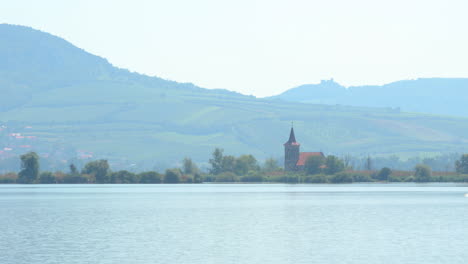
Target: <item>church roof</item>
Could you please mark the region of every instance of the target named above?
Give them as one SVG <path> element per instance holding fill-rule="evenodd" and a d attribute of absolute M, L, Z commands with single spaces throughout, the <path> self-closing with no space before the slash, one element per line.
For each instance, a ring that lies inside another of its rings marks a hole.
<path fill-rule="evenodd" d="M 291 127 L 291 129 L 289 139 L 286 143 L 283 144 L 285 145 L 300 145 L 297 141 L 296 143 L 295 135 L 293 127 Z"/>
<path fill-rule="evenodd" d="M 324 157 L 324 156 L 323 152 L 301 152 L 299 156 L 299 158 L 296 164 L 298 166 L 304 166 L 308 158 L 314 156 L 320 156 Z"/>

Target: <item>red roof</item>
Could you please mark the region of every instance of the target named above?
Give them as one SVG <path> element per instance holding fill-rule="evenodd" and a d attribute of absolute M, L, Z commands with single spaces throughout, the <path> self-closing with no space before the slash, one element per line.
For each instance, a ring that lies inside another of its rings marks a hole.
<path fill-rule="evenodd" d="M 324 156 L 323 152 L 301 152 L 299 158 L 298 162 L 295 164 L 298 166 L 304 166 L 308 158 L 314 156 L 320 156 L 324 157 Z"/>

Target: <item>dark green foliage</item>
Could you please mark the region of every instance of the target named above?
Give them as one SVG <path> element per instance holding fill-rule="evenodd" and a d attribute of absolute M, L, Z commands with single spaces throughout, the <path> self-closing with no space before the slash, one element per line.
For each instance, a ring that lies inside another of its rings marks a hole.
<path fill-rule="evenodd" d="M 21 162 L 21 169 L 22 169 L 19 174 L 18 182 L 21 183 L 33 183 L 38 179 L 39 173 L 39 156 L 34 152 L 30 152 L 28 153 L 20 156 Z"/>
<path fill-rule="evenodd" d="M 372 177 L 367 174 L 357 173 L 351 173 L 351 175 L 354 183 L 355 182 L 371 182 L 373 181 Z"/>
<path fill-rule="evenodd" d="M 392 175 L 390 175 L 388 179 L 389 182 L 400 182 L 404 181 L 404 178 Z"/>
<path fill-rule="evenodd" d="M 426 165 L 420 164 L 415 167 L 414 180 L 417 182 L 430 182 L 431 180 L 432 173 L 430 167 L 429 167 Z"/>
<path fill-rule="evenodd" d="M 199 172 L 199 170 L 195 163 L 193 162 L 191 158 L 186 157 L 182 162 L 183 164 L 183 173 L 186 174 L 194 174 Z"/>
<path fill-rule="evenodd" d="M 237 159 L 233 156 L 229 155 L 225 156 L 224 156 L 222 160 L 222 172 L 235 172 L 236 160 Z"/>
<path fill-rule="evenodd" d="M 52 172 L 41 172 L 39 178 L 39 183 L 44 184 L 49 184 L 56 183 L 56 181 L 55 177 Z"/>
<path fill-rule="evenodd" d="M 414 176 L 411 176 L 403 178 L 403 181 L 406 182 L 415 182 L 416 181 Z"/>
<path fill-rule="evenodd" d="M 334 174 L 335 174 L 344 170 L 344 165 L 343 161 L 336 157 L 337 156 L 330 155 L 326 157 L 325 164 L 326 167 L 324 172 L 329 175 Z"/>
<path fill-rule="evenodd" d="M 317 174 L 313 175 L 309 175 L 304 177 L 303 180 L 304 183 L 327 183 L 328 181 L 328 179 L 326 175 L 322 174 Z"/>
<path fill-rule="evenodd" d="M 245 175 L 250 171 L 259 171 L 259 166 L 257 160 L 251 155 L 242 155 L 236 159 L 235 162 L 235 170 L 234 172 L 238 175 Z"/>
<path fill-rule="evenodd" d="M 152 171 L 148 171 L 150 172 L 143 172 L 137 175 L 140 180 L 140 183 L 149 184 L 157 184 L 162 183 L 162 179 L 161 175 L 156 172 Z"/>
<path fill-rule="evenodd" d="M 353 176 L 349 173 L 345 172 L 341 172 L 331 176 L 330 178 L 330 182 L 335 183 L 352 183 L 353 181 Z"/>
<path fill-rule="evenodd" d="M 218 182 L 233 182 L 237 181 L 237 175 L 232 172 L 223 172 L 223 173 L 216 175 L 215 181 Z"/>
<path fill-rule="evenodd" d="M 185 173 L 180 169 L 170 169 L 163 175 L 153 171 L 144 172 L 137 174 L 125 170 L 109 173 L 109 166 L 106 160 L 100 160 L 88 162 L 80 174 L 73 164 L 70 165 L 70 173 L 66 174 L 59 171 L 54 173 L 43 171 L 38 178 L 30 183 L 42 183 L 46 184 L 53 183 L 93 183 L 97 182 L 102 183 L 185 183 L 218 182 L 278 182 L 291 184 L 300 183 L 342 183 L 382 181 L 397 182 L 401 181 L 410 182 L 468 182 L 468 176 L 449 172 L 436 172 L 432 175 L 430 166 L 424 165 L 417 165 L 413 174 L 408 171 L 393 171 L 389 168 L 383 168 L 379 172 L 343 170 L 344 165 L 342 161 L 334 156 L 328 156 L 324 163 L 338 172 L 331 174 L 306 174 L 302 171 L 286 173 L 279 168 L 269 172 L 264 168 L 259 167 L 256 158 L 251 155 L 243 155 L 239 157 L 221 155 L 221 173 L 216 175 L 210 174 L 201 175 L 195 163 L 189 158 L 184 159 L 184 172 L 197 172 L 193 174 Z M 20 182 L 18 176 L 14 173 L 8 173 L 0 176 L 0 183 L 13 183 Z M 22 156 L 22 161 L 25 165 L 22 171 L 27 170 L 27 164 L 33 164 L 37 154 L 29 153 Z M 272 165 L 269 170 L 276 167 Z M 272 164 L 276 163 L 273 159 Z"/>
<path fill-rule="evenodd" d="M 263 182 L 263 176 L 259 171 L 255 171 L 251 170 L 246 175 L 241 177 L 240 180 L 240 181 L 245 182 Z"/>
<path fill-rule="evenodd" d="M 79 174 L 79 173 L 75 165 L 74 164 L 70 164 L 69 169 L 70 167 L 70 173 L 71 175 L 75 175 Z"/>
<path fill-rule="evenodd" d="M 96 183 L 108 183 L 109 181 L 108 173 L 109 171 L 109 165 L 107 161 L 108 160 L 99 160 L 95 161 L 92 161 L 87 163 L 83 169 L 81 174 L 90 174 L 94 176 L 96 180 Z"/>
<path fill-rule="evenodd" d="M 69 169 L 70 167 L 70 173 L 63 178 L 63 183 L 77 184 L 82 183 L 87 183 L 90 181 L 89 178 L 82 175 L 78 172 L 78 170 L 74 164 L 70 164 Z"/>
<path fill-rule="evenodd" d="M 71 174 L 66 175 L 63 178 L 63 183 L 72 184 L 78 184 L 89 183 L 90 181 L 90 179 L 84 175 L 78 174 L 80 173 L 75 174 Z"/>
<path fill-rule="evenodd" d="M 193 176 L 193 182 L 196 183 L 202 183 L 203 180 L 201 174 L 199 173 L 195 173 Z"/>
<path fill-rule="evenodd" d="M 305 170 L 307 174 L 318 174 L 322 172 L 322 170 L 321 166 L 325 165 L 325 158 L 322 156 L 312 156 L 308 158 L 305 163 Z"/>
<path fill-rule="evenodd" d="M 378 180 L 384 181 L 388 181 L 388 180 L 392 173 L 392 170 L 390 168 L 384 167 L 377 173 L 375 178 Z"/>
<path fill-rule="evenodd" d="M 217 148 L 213 151 L 212 156 L 212 157 L 209 161 L 209 162 L 211 165 L 210 173 L 214 175 L 216 175 L 222 172 L 223 168 L 223 149 Z"/>
<path fill-rule="evenodd" d="M 468 154 L 463 154 L 460 159 L 456 161 L 455 166 L 457 172 L 463 174 L 468 174 Z"/>
<path fill-rule="evenodd" d="M 182 175 L 181 171 L 178 169 L 167 169 L 164 176 L 164 183 L 169 183 L 173 184 L 181 182 L 180 181 L 180 179 Z"/>
<path fill-rule="evenodd" d="M 125 170 L 121 170 L 121 171 L 111 173 L 110 176 L 110 183 L 121 183 L 125 184 L 136 183 L 140 182 L 136 174 L 133 173 Z"/>
<path fill-rule="evenodd" d="M 266 172 L 271 172 L 280 170 L 280 168 L 278 164 L 278 160 L 277 160 L 273 158 L 269 158 L 265 160 L 263 167 L 263 171 Z"/>

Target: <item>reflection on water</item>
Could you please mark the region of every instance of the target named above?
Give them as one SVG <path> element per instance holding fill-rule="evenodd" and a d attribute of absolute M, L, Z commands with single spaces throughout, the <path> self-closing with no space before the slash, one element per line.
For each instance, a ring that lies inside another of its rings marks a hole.
<path fill-rule="evenodd" d="M 468 198 L 468 185 L 452 184 L 369 184 L 337 185 L 229 184 L 230 185 L 205 184 L 195 185 L 0 185 L 0 263 L 228 263 L 465 263 L 468 258 Z"/>

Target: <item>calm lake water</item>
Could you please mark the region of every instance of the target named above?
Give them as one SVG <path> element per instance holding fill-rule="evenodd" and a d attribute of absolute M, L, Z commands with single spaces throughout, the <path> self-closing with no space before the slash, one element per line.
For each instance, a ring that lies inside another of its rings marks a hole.
<path fill-rule="evenodd" d="M 337 185 L 225 184 L 194 185 L 0 185 L 0 264 L 61 263 L 201 263 L 402 263 L 468 263 L 468 196 L 468 185 L 456 184 L 369 184 Z"/>

